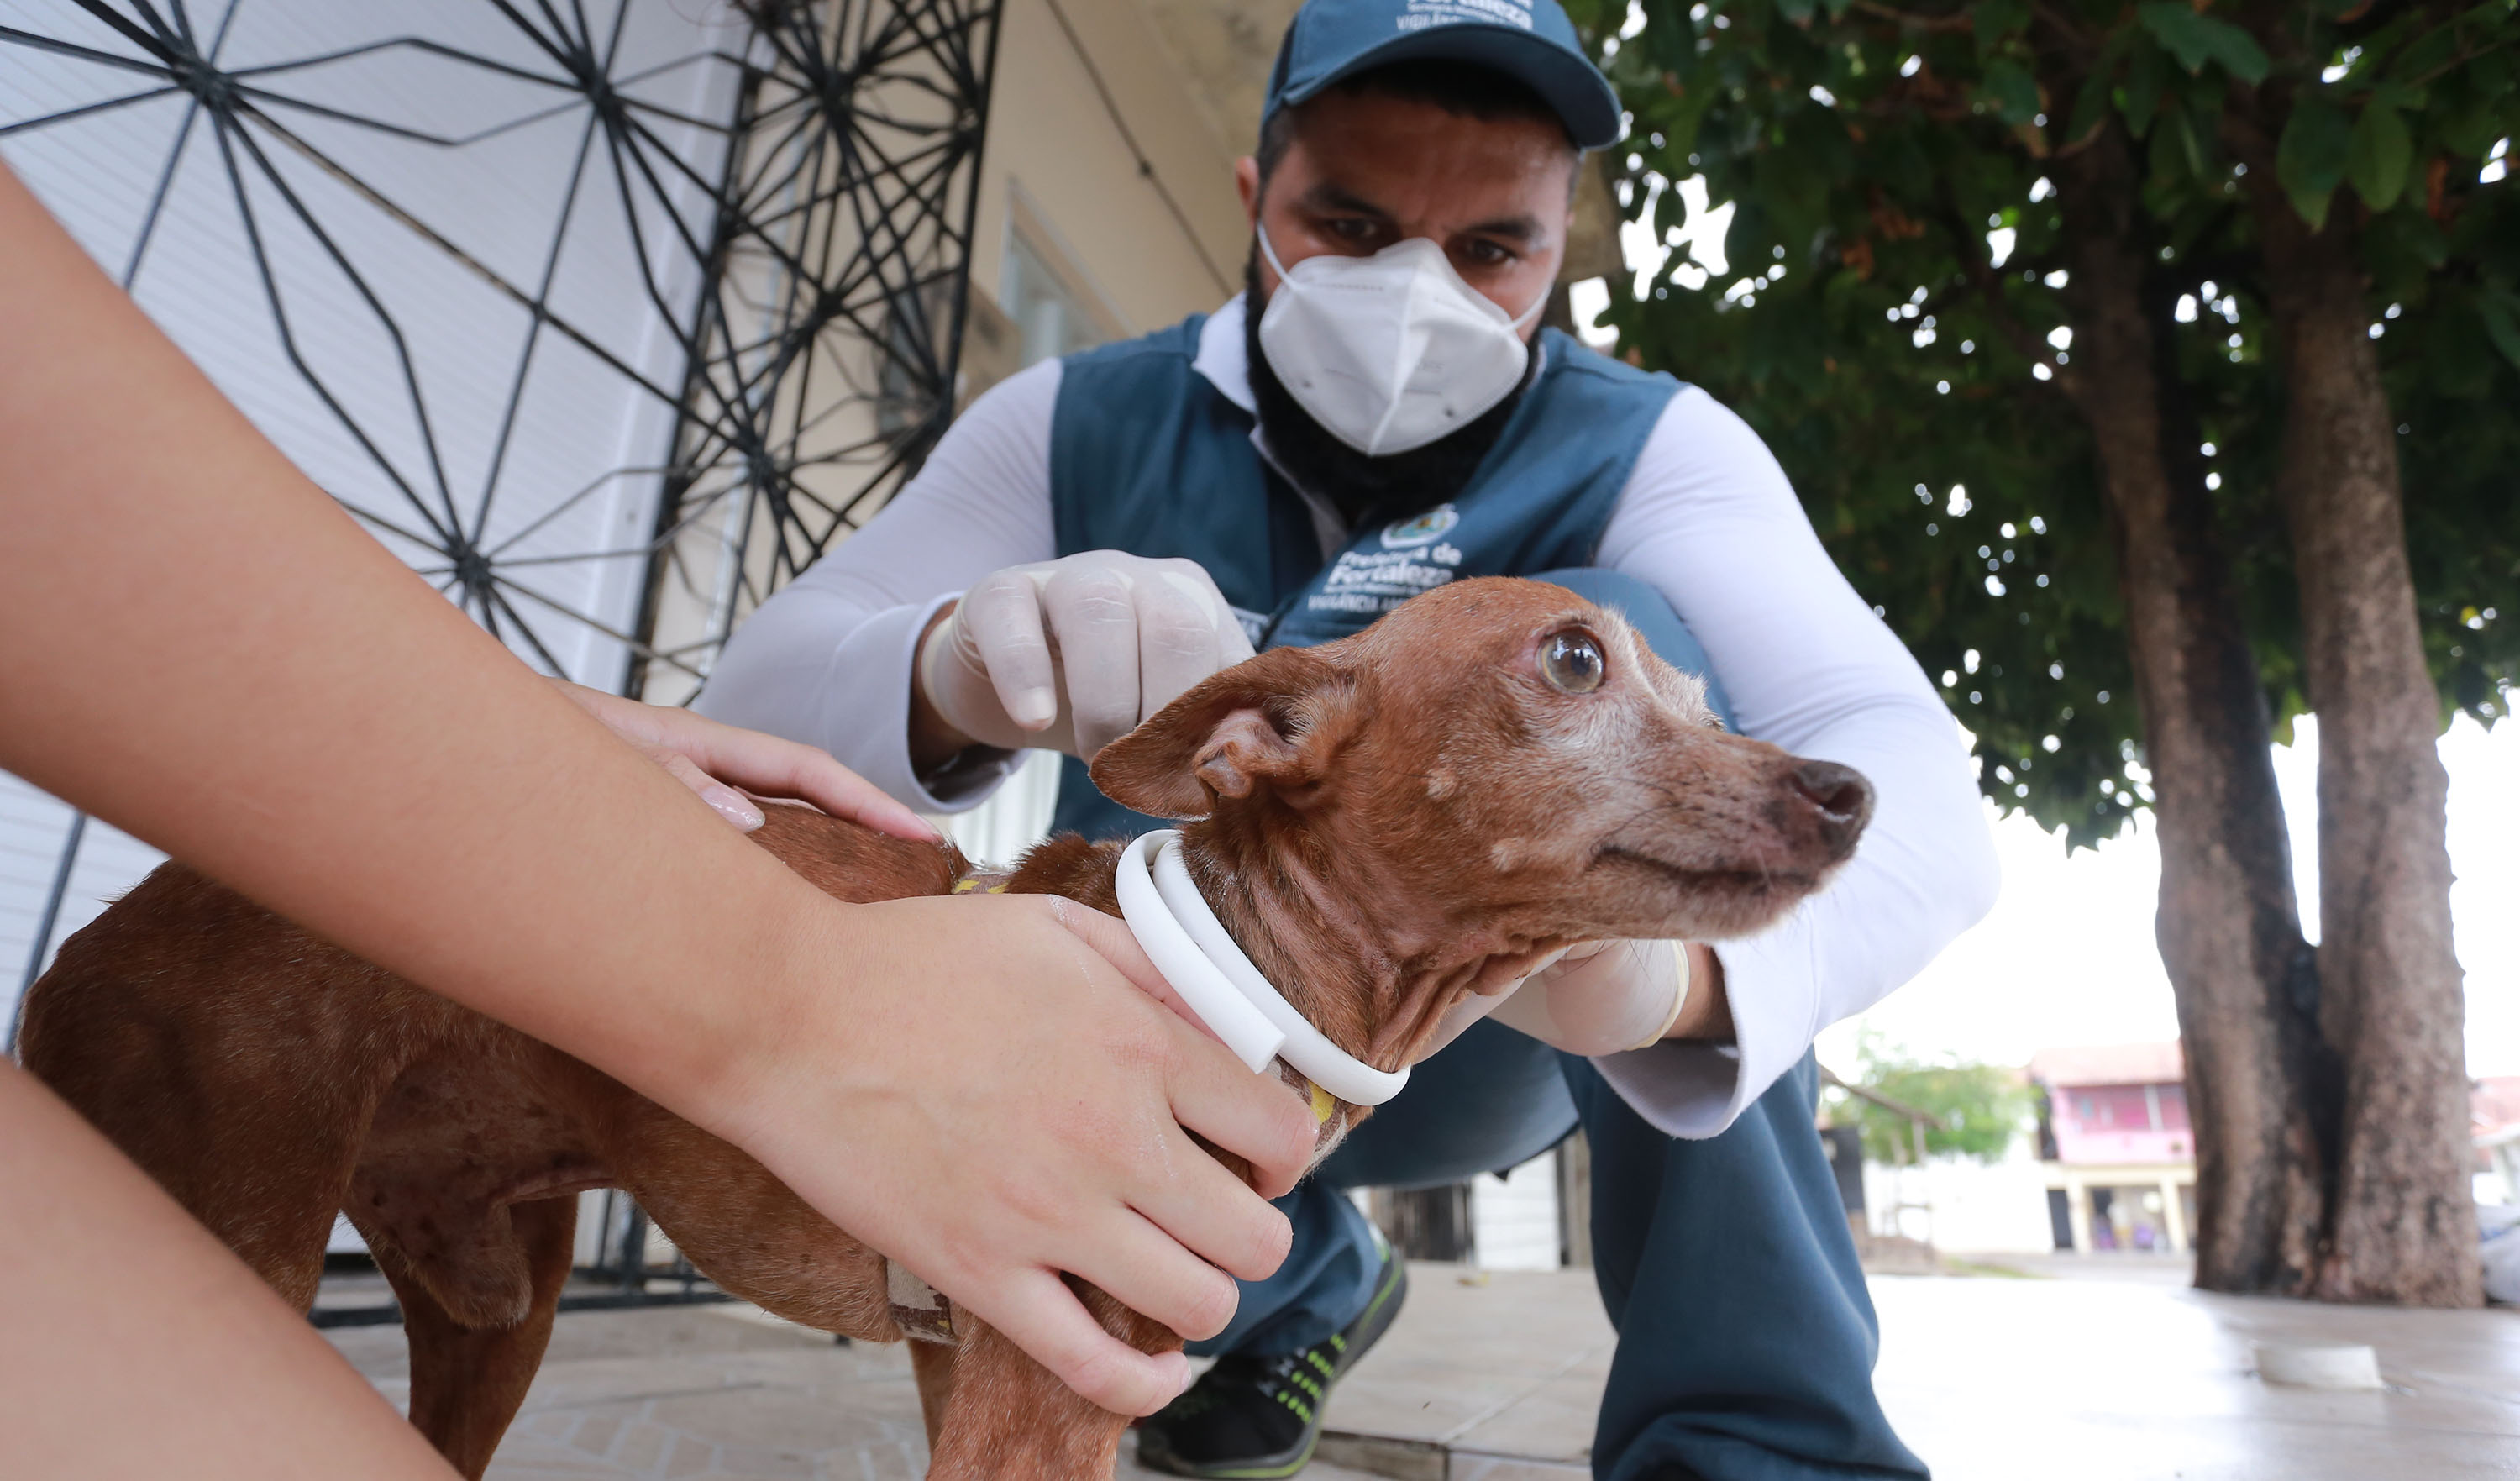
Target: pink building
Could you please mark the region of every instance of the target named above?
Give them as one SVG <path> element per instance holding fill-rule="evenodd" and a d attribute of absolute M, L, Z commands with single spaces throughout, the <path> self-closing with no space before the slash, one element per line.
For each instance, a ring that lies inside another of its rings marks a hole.
<path fill-rule="evenodd" d="M 2183 1083 L 2183 1063 L 2179 1043 L 2173 1042 L 2048 1050 L 2035 1056 L 2029 1069 L 2034 1080 L 2049 1089 L 2050 1124 L 2059 1161 L 2071 1163 L 2174 1163 L 2193 1160 Z"/>
<path fill-rule="evenodd" d="M 2193 1147 L 2183 1085 L 2183 1061 L 2178 1042 L 2048 1049 L 2033 1056 L 2028 1075 L 2046 1094 L 2041 1152 L 2048 1161 L 2051 1224 L 2058 1249 L 2172 1252 L 2187 1249 L 2194 1225 Z"/>

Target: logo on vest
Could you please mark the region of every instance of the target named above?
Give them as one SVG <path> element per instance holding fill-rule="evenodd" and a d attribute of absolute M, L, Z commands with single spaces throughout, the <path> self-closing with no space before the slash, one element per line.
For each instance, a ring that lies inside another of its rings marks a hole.
<path fill-rule="evenodd" d="M 1353 549 L 1341 553 L 1323 581 L 1323 589 L 1306 598 L 1307 610 L 1377 616 L 1416 595 L 1453 580 L 1465 553 L 1449 543 L 1440 541 L 1440 535 L 1458 522 L 1459 516 L 1448 504 L 1416 518 L 1391 525 L 1382 534 L 1383 543 L 1403 548 L 1367 554 Z M 1413 549 L 1432 542 L 1432 549 Z"/>
<path fill-rule="evenodd" d="M 1410 549 L 1424 546 L 1438 539 L 1459 524 L 1460 516 L 1452 503 L 1445 503 L 1421 515 L 1387 525 L 1380 534 L 1381 544 L 1387 549 Z"/>

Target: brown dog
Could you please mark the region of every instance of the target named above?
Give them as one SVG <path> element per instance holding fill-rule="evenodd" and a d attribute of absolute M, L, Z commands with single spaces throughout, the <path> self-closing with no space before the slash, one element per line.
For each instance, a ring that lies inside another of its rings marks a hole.
<path fill-rule="evenodd" d="M 1381 1069 L 1409 1063 L 1463 994 L 1498 992 L 1557 947 L 1594 938 L 1730 937 L 1768 925 L 1850 855 L 1870 807 L 1869 787 L 1852 771 L 1721 732 L 1695 683 L 1654 658 L 1620 618 L 1551 585 L 1487 578 L 1437 588 L 1357 636 L 1316 649 L 1272 651 L 1202 683 L 1095 759 L 1102 790 L 1140 811 L 1184 819 L 1188 868 L 1233 935 L 1290 1003 L 1339 1047 Z M 479 1477 L 529 1386 L 570 1264 L 576 1191 L 622 1187 L 718 1285 L 795 1323 L 867 1341 L 900 1339 L 883 1258 L 821 1218 L 751 1159 L 568 1056 L 330 946 L 180 865 L 168 864 L 67 945 L 26 1005 L 22 1057 L 292 1302 L 311 1304 L 336 1209 L 363 1234 L 401 1302 L 411 1348 L 411 1419 L 466 1476 Z M 958 1346 L 913 1345 L 934 1450 L 932 1475 L 1109 1476 L 1124 1420 L 1083 1402 L 995 1332 L 957 1313 Z M 850 902 L 953 892 L 968 868 L 952 848 L 908 843 L 802 809 L 775 807 L 755 838 L 816 886 Z M 1114 914 L 1117 845 L 1069 836 L 1033 850 L 1008 887 L 1061 894 Z M 1174 1334 L 1088 1288 L 1098 1320 L 1146 1351 L 1179 1346 Z M 1363 1112 L 1338 1104 L 1324 1128 L 1324 1150 Z"/>

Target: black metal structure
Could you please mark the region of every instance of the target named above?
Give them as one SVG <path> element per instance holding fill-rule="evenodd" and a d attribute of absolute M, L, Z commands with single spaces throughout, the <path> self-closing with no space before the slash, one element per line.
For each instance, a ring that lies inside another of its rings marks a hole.
<path fill-rule="evenodd" d="M 144 110 L 163 115 L 167 140 L 116 270 L 123 285 L 224 252 L 251 263 L 236 289 L 277 342 L 262 378 L 289 381 L 301 421 L 266 429 L 389 547 L 528 662 L 552 673 L 661 702 L 688 702 L 737 622 L 887 500 L 916 469 L 953 414 L 983 136 L 998 34 L 998 0 L 453 0 L 428 7 L 342 6 L 336 0 L 0 0 L 0 156 L 59 147 Z M 608 465 L 528 456 L 562 419 L 547 389 L 558 366 L 577 400 L 623 418 L 627 455 Z M 73 816 L 24 973 L 30 984 L 46 958 L 85 827 Z M 550 229 L 539 250 L 487 249 L 478 226 L 530 207 Z M 218 200 L 218 221 L 210 242 L 168 242 L 171 197 Z M 459 291 L 483 304 L 472 340 L 443 323 Z M 553 200 L 518 199 L 528 143 Z M 221 385 L 253 411 L 251 387 Z"/>

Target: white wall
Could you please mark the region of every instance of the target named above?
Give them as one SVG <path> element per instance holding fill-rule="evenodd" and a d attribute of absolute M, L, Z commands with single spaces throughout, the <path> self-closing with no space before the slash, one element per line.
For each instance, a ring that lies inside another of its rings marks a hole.
<path fill-rule="evenodd" d="M 2053 1250 L 2044 1166 L 2030 1152 L 2025 1142 L 2019 1141 L 2004 1160 L 1990 1165 L 1962 1157 L 1933 1158 L 1921 1167 L 1894 1168 L 1867 1161 L 1864 1170 L 1868 1226 L 1873 1233 L 1928 1240 L 1944 1252 L 2041 1253 Z M 1899 1204 L 1930 1204 L 1930 1214 L 1919 1208 L 1897 1209 Z"/>
<path fill-rule="evenodd" d="M 1480 1173 L 1471 1184 L 1470 1212 L 1478 1267 L 1489 1270 L 1554 1270 L 1560 1267 L 1561 1239 L 1558 1212 L 1557 1151 L 1551 1150 L 1512 1169 L 1503 1180 L 1492 1173 Z"/>

